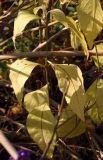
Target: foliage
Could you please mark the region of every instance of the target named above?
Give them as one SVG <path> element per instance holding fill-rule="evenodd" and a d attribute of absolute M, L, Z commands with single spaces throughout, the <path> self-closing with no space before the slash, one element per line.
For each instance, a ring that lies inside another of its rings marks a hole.
<path fill-rule="evenodd" d="M 85 93 L 84 89 L 83 82 L 82 74 L 80 70 L 77 66 L 71 64 L 69 65 L 64 64 L 62 65 L 55 64 L 53 65 L 54 67 L 55 73 L 58 80 L 58 85 L 61 91 L 64 92 L 65 90 L 65 86 L 67 83 L 68 87 L 67 91 L 65 95 L 66 101 L 68 105 L 69 108 L 70 106 L 72 110 L 83 122 L 84 120 L 84 113 L 85 97 Z M 81 100 L 82 97 L 82 102 Z M 74 72 L 74 76 L 73 74 Z"/>
<path fill-rule="evenodd" d="M 55 150 L 55 147 L 60 138 L 64 139 L 67 138 L 75 138 L 88 131 L 89 122 L 87 122 L 87 116 L 94 126 L 95 125 L 103 123 L 103 105 L 102 101 L 103 93 L 103 81 L 102 77 L 103 57 L 98 56 L 98 52 L 103 51 L 103 44 L 98 44 L 96 39 L 103 28 L 103 12 L 100 0 L 64 0 L 52 1 L 38 0 L 25 2 L 21 0 L 16 4 L 17 10 L 14 9 L 9 13 L 14 22 L 13 33 L 12 31 L 13 36 L 10 37 L 8 41 L 12 39 L 13 43 L 12 48 L 18 58 L 18 46 L 23 43 L 25 50 L 20 46 L 22 52 L 28 50 L 28 45 L 24 45 L 27 40 L 32 49 L 32 52 L 20 54 L 24 55 L 25 59 L 18 59 L 14 62 L 9 60 L 8 68 L 10 69 L 10 73 L 9 77 L 11 81 L 14 92 L 20 105 L 24 107 L 28 113 L 26 120 L 26 127 L 28 132 L 31 137 L 37 144 L 43 152 L 44 156 L 48 155 L 48 158 L 52 158 Z M 86 63 L 79 66 L 73 58 L 69 59 L 73 62 L 68 64 L 64 62 L 66 58 L 63 54 L 62 64 L 58 57 L 56 60 L 56 55 L 48 60 L 49 53 L 58 53 L 56 54 L 62 53 L 61 49 L 67 50 L 68 47 L 74 51 L 75 55 L 81 52 L 83 52 L 82 56 L 86 56 Z M 87 64 L 90 60 L 89 53 L 89 49 L 97 54 L 91 58 L 95 64 L 94 68 L 96 68 L 97 74 L 92 84 L 87 89 L 85 86 L 83 77 L 84 73 L 84 67 L 87 72 Z M 7 42 L 3 41 L 0 45 L 1 47 L 1 51 L 5 52 L 4 48 L 9 49 L 8 45 L 2 46 Z M 5 30 L 5 26 L 0 27 L 1 32 L 1 36 Z M 8 12 L 0 17 L 0 18 L 5 20 L 5 15 L 8 17 Z M 44 56 L 46 51 L 48 55 Z M 56 50 L 60 52 L 52 52 Z M 38 54 L 41 56 L 38 59 Z"/>
<path fill-rule="evenodd" d="M 21 34 L 21 33 L 24 29 L 25 27 L 30 21 L 39 19 L 39 17 L 35 15 L 30 13 L 27 11 L 20 11 L 18 14 L 17 18 L 15 20 L 14 25 L 13 40 L 15 43 L 15 37 Z"/>
<path fill-rule="evenodd" d="M 38 64 L 30 62 L 26 60 L 22 60 L 21 62 L 21 60 L 17 60 L 17 61 L 13 63 L 10 67 L 11 71 L 10 72 L 10 78 L 12 82 L 13 87 L 18 100 L 21 105 L 23 97 L 24 89 L 24 85 L 30 74 L 34 68 L 34 66 L 35 68 Z"/>
<path fill-rule="evenodd" d="M 98 56 L 98 52 L 103 50 L 103 44 L 101 43 L 99 45 L 98 43 L 95 47 L 94 45 L 93 51 L 94 49 L 96 51 L 97 49 L 97 56 L 92 56 L 93 60 L 95 64 L 99 69 L 99 67 L 102 68 L 103 66 L 103 56 Z"/>
<path fill-rule="evenodd" d="M 53 116 L 50 110 L 49 103 L 48 91 L 48 87 L 47 85 L 45 86 L 39 90 L 33 92 L 27 93 L 24 99 L 24 103 L 27 110 L 28 110 L 29 114 L 27 118 L 27 127 L 28 131 L 31 136 L 37 143 L 43 151 L 48 144 L 53 133 L 53 129 L 55 124 L 55 121 Z M 53 142 L 52 140 L 52 145 L 51 145 L 47 155 L 48 157 L 52 158 L 55 144 L 56 137 L 55 135 Z"/>
<path fill-rule="evenodd" d="M 85 1 L 87 0 L 80 0 L 79 3 L 78 10 L 77 8 L 79 20 L 81 29 L 82 29 L 84 34 L 85 34 L 89 47 L 92 48 L 94 40 L 100 32 L 102 30 L 103 26 L 103 12 L 101 6 L 100 1 L 94 0 L 90 2 L 89 0 Z"/>
<path fill-rule="evenodd" d="M 89 110 L 88 109 L 88 114 L 94 122 L 95 123 L 97 124 L 102 122 L 103 121 L 102 114 L 103 116 L 102 102 L 101 104 L 102 98 L 102 93 L 103 87 L 102 89 L 103 80 L 101 79 L 97 80 L 99 79 L 96 79 L 86 92 L 88 104 Z"/>
<path fill-rule="evenodd" d="M 72 18 L 67 16 L 67 18 L 62 11 L 58 9 L 55 9 L 50 11 L 57 21 L 63 24 L 66 28 L 70 28 L 73 33 L 74 31 L 74 34 L 78 37 L 81 42 L 82 46 L 84 50 L 84 53 L 88 56 L 87 44 L 86 44 L 83 34 L 79 31 L 75 22 Z"/>
<path fill-rule="evenodd" d="M 67 64 L 62 65 L 52 64 L 54 70 L 56 74 L 58 82 L 58 85 L 62 93 L 66 92 L 65 91 L 65 86 L 68 85 L 68 89 L 65 96 L 68 106 L 66 106 L 60 119 L 60 123 L 58 127 L 58 134 L 57 132 L 58 137 L 66 137 L 64 136 L 70 137 L 74 137 L 84 132 L 85 130 L 85 126 L 84 119 L 84 113 L 85 97 L 85 93 L 84 89 L 83 82 L 82 74 L 79 68 L 75 65 L 65 65 Z M 33 139 L 37 142 L 40 147 L 44 150 L 50 139 L 53 133 L 53 129 L 56 122 L 56 117 L 53 117 L 52 113 L 49 106 L 48 86 L 47 85 L 42 88 L 33 92 L 31 92 L 25 95 L 24 100 L 24 104 L 26 108 L 29 113 L 27 120 L 27 128 L 29 133 Z M 24 89 L 24 85 L 27 79 L 34 67 L 35 67 L 40 64 L 37 64 L 33 63 L 26 60 L 18 60 L 15 62 L 10 66 L 11 70 L 10 74 L 10 78 L 12 82 L 15 93 L 20 103 L 22 102 Z M 48 156 L 51 157 L 53 152 L 54 141 L 53 142 L 53 146 L 52 144 L 49 152 L 48 150 Z M 23 71 L 20 71 L 22 67 Z M 73 71 L 74 75 L 72 76 Z M 82 102 L 81 100 L 82 97 Z"/>

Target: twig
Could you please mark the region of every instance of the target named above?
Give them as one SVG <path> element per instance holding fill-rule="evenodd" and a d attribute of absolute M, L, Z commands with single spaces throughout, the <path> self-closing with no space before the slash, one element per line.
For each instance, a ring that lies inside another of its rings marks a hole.
<path fill-rule="evenodd" d="M 70 152 L 70 156 L 71 155 L 73 159 L 77 160 L 81 160 L 81 159 L 77 157 L 77 156 L 69 146 L 65 144 L 66 143 L 59 138 L 59 141 L 62 145 L 63 143 L 63 147 L 64 145 L 66 149 L 67 148 Z"/>
<path fill-rule="evenodd" d="M 38 45 L 33 51 L 34 52 L 38 51 L 39 50 L 50 43 L 50 42 L 54 40 L 65 31 L 69 29 L 65 27 L 66 28 L 64 28 L 60 31 L 56 33 L 56 34 L 52 36 L 46 41 Z"/>
<path fill-rule="evenodd" d="M 87 137 L 89 141 L 91 147 L 94 154 L 94 158 L 99 160 L 97 155 L 96 151 L 92 137 L 91 133 L 92 132 L 88 130 L 87 133 Z"/>
<path fill-rule="evenodd" d="M 85 147 L 76 145 L 66 145 L 70 148 L 74 148 L 82 150 L 86 150 L 91 151 L 93 150 L 90 148 Z M 100 151 L 96 150 L 97 153 L 100 153 L 98 152 Z"/>
<path fill-rule="evenodd" d="M 31 1 L 30 3 L 30 1 L 23 3 L 17 7 L 12 9 L 13 10 L 6 10 L 8 11 L 4 14 L 0 16 L 0 21 L 4 21 L 6 18 L 6 21 L 8 16 L 12 16 L 13 14 L 13 17 L 15 13 L 26 5 L 27 5 L 33 2 L 34 4 L 34 0 Z"/>
<path fill-rule="evenodd" d="M 103 157 L 103 153 L 96 140 L 92 135 L 92 140 L 96 148 L 98 149 L 100 158 L 102 159 Z M 98 156 L 98 155 L 97 154 L 97 156 Z M 98 158 L 99 160 L 99 157 Z"/>
<path fill-rule="evenodd" d="M 46 17 L 45 18 L 46 22 L 46 26 L 45 33 L 46 41 L 49 39 L 50 35 L 50 28 L 49 30 L 48 25 L 50 22 L 50 12 L 49 11 L 51 10 L 52 4 L 52 0 L 48 0 L 48 3 L 46 11 Z M 50 50 L 51 48 L 51 44 L 48 45 L 48 42 L 46 45 L 46 50 Z"/>
<path fill-rule="evenodd" d="M 50 140 L 43 153 L 40 159 L 40 160 L 44 160 L 47 153 L 53 140 L 56 133 L 59 122 L 62 112 L 63 108 L 63 106 L 65 95 L 67 92 L 68 87 L 69 87 L 66 81 L 66 85 L 64 90 L 63 95 L 61 102 L 60 108 L 58 112 L 56 124 L 55 124 L 52 136 Z"/>
<path fill-rule="evenodd" d="M 23 129 L 26 127 L 22 124 L 9 118 L 5 116 L 1 116 L 0 114 L 0 119 L 1 119 L 5 121 L 7 121 L 18 126 L 19 127 Z"/>
<path fill-rule="evenodd" d="M 10 81 L 3 79 L 1 79 L 0 82 L 0 86 L 4 87 L 2 86 L 6 87 L 10 87 L 11 89 L 11 85 Z"/>
<path fill-rule="evenodd" d="M 18 59 L 27 58 L 32 58 L 47 57 L 54 57 L 52 56 L 57 57 L 71 57 L 75 56 L 78 57 L 85 56 L 83 53 L 83 51 L 67 51 L 62 50 L 58 51 L 42 51 L 28 52 L 24 52 L 26 53 L 22 52 L 17 54 L 16 53 L 12 54 L 4 54 L 0 55 L 0 60 L 7 60 L 12 59 L 16 59 L 20 58 Z M 92 56 L 96 56 L 96 52 L 94 51 L 89 51 L 89 55 Z M 103 51 L 99 51 L 98 54 L 98 56 L 103 56 Z"/>
<path fill-rule="evenodd" d="M 17 160 L 19 156 L 17 152 L 10 142 L 9 141 L 5 136 L 1 130 L 0 131 L 0 142 L 2 145 L 8 152 L 13 158 L 15 160 Z"/>

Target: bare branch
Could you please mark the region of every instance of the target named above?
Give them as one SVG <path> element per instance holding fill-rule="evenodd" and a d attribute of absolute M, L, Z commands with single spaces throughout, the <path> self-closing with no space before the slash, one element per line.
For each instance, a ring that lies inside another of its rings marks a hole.
<path fill-rule="evenodd" d="M 38 45 L 33 51 L 34 52 L 38 51 L 39 50 L 48 44 L 52 41 L 54 40 L 65 31 L 69 29 L 67 28 L 63 28 L 62 30 L 56 33 L 56 34 L 52 36 L 46 41 Z"/>
<path fill-rule="evenodd" d="M 4 54 L 0 55 L 0 60 L 16 59 L 28 58 L 32 58 L 47 57 L 54 57 L 52 56 L 57 57 L 67 57 L 78 56 L 76 57 L 81 56 L 85 56 L 83 53 L 83 51 L 67 51 L 61 50 L 59 51 L 43 51 L 29 52 L 21 53 L 23 52 L 16 54 L 17 53 L 11 54 Z M 96 56 L 96 52 L 94 51 L 89 51 L 89 55 L 92 56 Z M 99 51 L 98 54 L 98 56 L 103 56 L 103 51 Z"/>

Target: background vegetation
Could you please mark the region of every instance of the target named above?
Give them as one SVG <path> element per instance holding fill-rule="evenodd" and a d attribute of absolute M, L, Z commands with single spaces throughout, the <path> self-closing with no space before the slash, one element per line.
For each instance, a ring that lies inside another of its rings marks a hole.
<path fill-rule="evenodd" d="M 103 101 L 102 103 L 103 95 L 103 32 L 103 2 L 99 0 L 28 0 L 4 0 L 0 2 L 0 128 L 6 136 L 13 144 L 17 150 L 23 149 L 30 152 L 30 159 L 44 160 L 42 159 L 75 160 L 85 159 L 94 160 L 98 160 L 103 158 Z M 0 145 L 0 158 L 5 160 L 9 158 L 7 151 Z"/>

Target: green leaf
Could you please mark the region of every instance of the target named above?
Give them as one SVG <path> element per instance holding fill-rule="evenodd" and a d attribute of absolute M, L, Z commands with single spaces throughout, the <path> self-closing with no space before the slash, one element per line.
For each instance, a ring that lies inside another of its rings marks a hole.
<path fill-rule="evenodd" d="M 67 108 L 63 110 L 60 120 L 57 132 L 59 138 L 60 137 L 64 137 L 62 138 L 66 137 L 71 138 L 76 137 L 80 135 L 85 132 L 86 126 L 85 128 L 85 123 L 78 118 L 72 111 L 71 109 L 70 111 L 70 106 L 68 107 Z"/>
<path fill-rule="evenodd" d="M 85 92 L 84 88 L 83 81 L 82 73 L 78 66 L 70 64 L 71 65 L 63 64 L 54 64 L 53 66 L 56 76 L 58 80 L 58 84 L 61 91 L 62 92 L 66 91 L 65 90 L 66 85 L 68 85 L 68 89 L 66 94 L 65 97 L 68 104 L 71 108 L 74 113 L 77 114 L 77 115 L 80 119 L 84 121 L 84 113 L 85 97 Z"/>
<path fill-rule="evenodd" d="M 86 42 L 83 35 L 79 30 L 74 20 L 70 17 L 66 17 L 65 15 L 61 10 L 57 9 L 54 9 L 49 12 L 54 16 L 57 21 L 63 24 L 66 28 L 70 28 L 75 35 L 76 33 L 76 35 L 79 39 L 82 45 L 85 55 L 89 56 L 88 55 L 88 51 Z"/>
<path fill-rule="evenodd" d="M 88 89 L 86 92 L 87 100 L 88 107 L 90 108 L 87 112 L 87 113 L 91 118 L 94 123 L 99 124 L 102 122 L 103 122 L 103 111 L 102 107 L 103 109 L 102 102 L 103 97 L 102 99 L 103 93 L 103 80 L 100 79 L 98 80 L 99 79 L 95 80 L 92 84 Z"/>
<path fill-rule="evenodd" d="M 11 80 L 14 91 L 19 102 L 21 104 L 23 98 L 24 86 L 24 85 L 26 81 L 29 77 L 32 71 L 32 70 L 39 64 L 35 63 L 25 60 L 17 60 L 11 65 L 10 66 L 10 80 Z"/>
<path fill-rule="evenodd" d="M 28 117 L 27 118 L 27 129 L 30 135 L 33 139 L 39 146 L 43 151 L 48 144 L 52 136 L 55 122 L 55 120 L 53 116 L 49 107 L 48 89 L 48 86 L 46 85 L 40 89 L 30 93 L 26 94 L 26 96 L 24 98 L 24 104 L 29 113 Z M 52 158 L 55 145 L 56 139 L 56 134 L 55 136 L 50 147 L 49 152 L 48 150 L 47 156 L 50 158 Z"/>
<path fill-rule="evenodd" d="M 82 29 L 84 34 L 86 37 L 89 47 L 92 48 L 94 39 L 95 39 L 102 29 L 103 27 L 103 12 L 101 7 L 100 0 L 79 0 L 79 4 L 77 9 L 78 15 L 79 20 L 81 29 Z"/>
<path fill-rule="evenodd" d="M 94 62 L 97 67 L 103 68 L 103 56 L 97 56 L 92 56 Z M 99 43 L 101 44 L 96 45 L 96 47 L 94 47 L 92 51 L 95 51 L 95 53 L 97 48 L 97 54 L 98 55 L 98 51 L 99 52 L 103 51 L 103 43 Z"/>
<path fill-rule="evenodd" d="M 17 17 L 16 18 L 14 22 L 14 25 L 13 38 L 14 43 L 15 41 L 16 36 L 20 35 L 25 28 L 26 26 L 30 21 L 39 19 L 40 18 L 36 15 L 32 14 L 25 10 L 26 11 L 21 11 L 19 12 Z"/>

